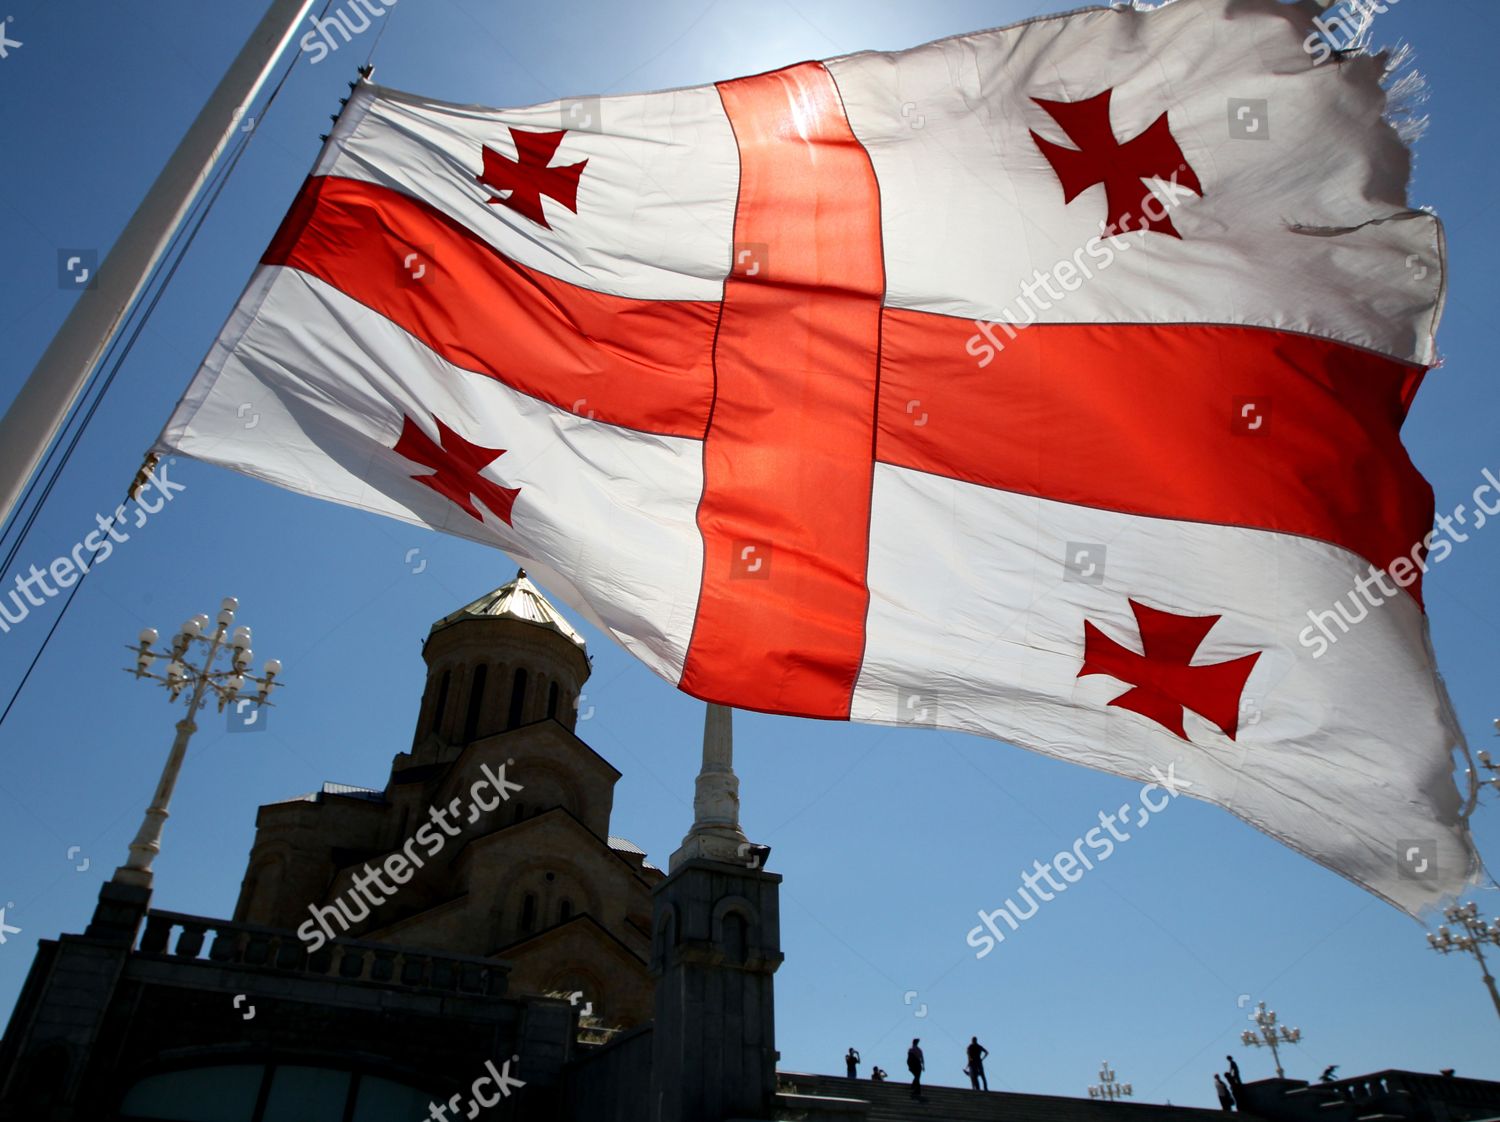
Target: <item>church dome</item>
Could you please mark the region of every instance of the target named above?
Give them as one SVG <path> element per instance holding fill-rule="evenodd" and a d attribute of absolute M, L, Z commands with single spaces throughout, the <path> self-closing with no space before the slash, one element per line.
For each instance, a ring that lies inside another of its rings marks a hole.
<path fill-rule="evenodd" d="M 434 623 L 430 631 L 434 633 L 447 626 L 470 619 L 514 619 L 550 630 L 565 637 L 582 649 L 586 649 L 586 641 L 528 578 L 525 570 L 521 569 L 512 581 L 484 595 Z"/>
<path fill-rule="evenodd" d="M 584 637 L 520 570 L 512 581 L 470 602 L 434 623 L 421 650 L 428 667 L 427 682 L 413 740 L 413 750 L 425 763 L 433 752 L 444 758 L 465 744 L 539 720 L 555 719 L 571 730 L 575 727 L 583 684 L 591 672 Z"/>

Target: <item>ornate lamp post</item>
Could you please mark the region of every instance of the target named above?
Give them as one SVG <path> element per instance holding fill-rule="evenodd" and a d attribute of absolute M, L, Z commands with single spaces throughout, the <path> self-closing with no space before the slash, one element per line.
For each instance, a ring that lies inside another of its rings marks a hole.
<path fill-rule="evenodd" d="M 1254 1047 L 1267 1046 L 1271 1049 L 1278 1078 L 1286 1078 L 1279 1060 L 1279 1044 L 1299 1044 L 1302 1036 L 1299 1028 L 1288 1028 L 1277 1023 L 1277 1014 L 1273 1011 L 1268 1011 L 1264 1001 L 1257 1004 L 1255 1013 L 1250 1018 L 1257 1026 L 1258 1031 L 1244 1030 L 1241 1039 L 1243 1044 Z"/>
<path fill-rule="evenodd" d="M 1476 754 L 1481 769 L 1490 772 L 1489 776 L 1480 778 L 1474 775 L 1473 769 L 1467 769 L 1465 774 L 1475 779 L 1480 787 L 1488 786 L 1500 790 L 1500 775 L 1494 774 L 1500 771 L 1500 766 L 1495 765 L 1488 751 L 1480 749 Z M 1500 735 L 1500 717 L 1492 721 Z"/>
<path fill-rule="evenodd" d="M 1431 948 L 1445 955 L 1457 951 L 1472 953 L 1479 962 L 1484 980 L 1498 1014 L 1500 1014 L 1500 994 L 1496 988 L 1494 977 L 1490 974 L 1482 949 L 1483 944 L 1500 946 L 1500 921 L 1487 923 L 1474 902 L 1463 905 L 1454 905 L 1445 910 L 1445 916 L 1449 923 L 1461 927 L 1462 933 L 1455 935 L 1447 925 L 1440 926 L 1437 934 L 1429 933 L 1427 937 Z"/>
<path fill-rule="evenodd" d="M 188 690 L 187 711 L 176 725 L 176 735 L 164 769 L 141 826 L 131 845 L 127 862 L 116 869 L 112 881 L 150 889 L 152 881 L 152 861 L 157 854 L 168 808 L 191 736 L 198 729 L 194 719 L 210 692 L 216 696 L 219 711 L 240 697 L 264 706 L 282 666 L 277 659 L 266 660 L 261 677 L 250 673 L 252 658 L 250 627 L 233 627 L 238 601 L 231 596 L 223 600 L 213 631 L 208 633 L 209 617 L 201 614 L 186 621 L 167 650 L 154 650 L 159 633 L 149 628 L 141 632 L 136 650 L 137 662 L 132 672 L 137 679 L 150 678 L 165 687 L 174 703 Z M 163 674 L 151 671 L 158 659 L 167 662 Z M 227 668 L 214 669 L 221 655 L 227 660 Z"/>
<path fill-rule="evenodd" d="M 1091 1099 L 1095 1098 L 1110 1101 L 1120 1098 L 1133 1095 L 1133 1087 L 1130 1083 L 1121 1084 L 1116 1082 L 1116 1073 L 1110 1069 L 1107 1061 L 1103 1061 L 1098 1076 L 1100 1084 L 1088 1086 L 1088 1092 Z"/>

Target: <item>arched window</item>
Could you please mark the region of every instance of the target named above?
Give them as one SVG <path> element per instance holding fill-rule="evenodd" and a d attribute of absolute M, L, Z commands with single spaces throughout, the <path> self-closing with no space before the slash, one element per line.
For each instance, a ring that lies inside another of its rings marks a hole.
<path fill-rule="evenodd" d="M 537 903 L 537 899 L 534 893 L 528 893 L 524 895 L 520 921 L 521 931 L 530 933 L 535 927 Z"/>
<path fill-rule="evenodd" d="M 527 685 L 527 671 L 523 668 L 517 668 L 514 675 L 507 725 L 507 728 L 515 728 L 521 724 Z"/>
<path fill-rule="evenodd" d="M 470 741 L 475 738 L 478 728 L 487 676 L 487 666 L 482 664 L 475 669 L 472 679 L 467 713 L 465 722 L 464 741 Z"/>
<path fill-rule="evenodd" d="M 442 673 L 439 683 L 435 704 L 432 711 L 429 732 L 434 733 L 439 733 L 447 703 L 451 676 L 451 672 L 446 670 Z"/>
<path fill-rule="evenodd" d="M 550 718 L 554 718 L 557 712 L 559 699 L 559 691 L 557 683 L 553 681 L 548 688 L 546 717 Z"/>
<path fill-rule="evenodd" d="M 564 898 L 559 905 L 559 922 L 566 922 L 572 917 L 573 911 L 573 905 L 571 900 Z"/>
<path fill-rule="evenodd" d="M 745 917 L 738 912 L 732 912 L 725 915 L 723 921 L 723 933 L 724 953 L 730 963 L 744 963 L 748 956 L 748 927 Z"/>
<path fill-rule="evenodd" d="M 678 943 L 678 923 L 676 906 L 668 904 L 664 910 L 653 932 L 654 955 L 659 959 L 667 955 Z"/>

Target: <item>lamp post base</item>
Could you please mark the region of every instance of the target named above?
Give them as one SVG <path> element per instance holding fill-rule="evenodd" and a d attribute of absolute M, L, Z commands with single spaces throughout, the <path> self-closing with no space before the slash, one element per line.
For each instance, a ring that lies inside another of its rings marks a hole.
<path fill-rule="evenodd" d="M 153 872 L 149 869 L 138 869 L 127 866 L 119 866 L 115 871 L 110 882 L 150 890 L 153 885 Z"/>
<path fill-rule="evenodd" d="M 87 937 L 133 946 L 146 913 L 152 895 L 149 884 L 143 885 L 125 882 L 115 879 L 102 884 L 94 914 L 85 932 Z M 137 870 L 121 870 L 133 873 Z"/>

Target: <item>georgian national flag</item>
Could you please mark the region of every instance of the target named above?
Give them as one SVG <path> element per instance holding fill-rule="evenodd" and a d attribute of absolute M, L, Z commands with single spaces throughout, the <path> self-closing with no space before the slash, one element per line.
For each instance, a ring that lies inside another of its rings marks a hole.
<path fill-rule="evenodd" d="M 1313 63 L 1311 6 L 1264 0 L 1183 0 L 1155 10 L 1096 9 L 943 40 L 901 53 L 863 53 L 697 88 L 494 110 L 361 85 L 158 445 L 314 495 L 499 546 L 668 681 L 700 699 L 778 714 L 963 729 L 1145 782 L 1173 765 L 1187 788 L 1410 912 L 1457 890 L 1479 870 L 1452 770 L 1463 740 L 1435 667 L 1417 580 L 1320 651 L 1308 622 L 1378 570 L 1416 553 L 1432 524 L 1432 496 L 1398 434 L 1433 352 L 1444 277 L 1440 223 L 1406 203 L 1409 154 L 1385 119 L 1379 58 Z"/>

